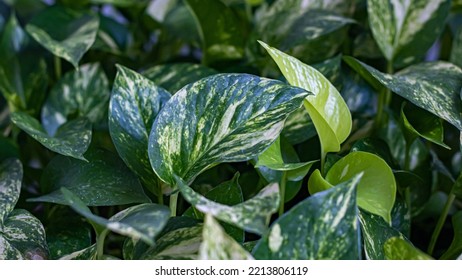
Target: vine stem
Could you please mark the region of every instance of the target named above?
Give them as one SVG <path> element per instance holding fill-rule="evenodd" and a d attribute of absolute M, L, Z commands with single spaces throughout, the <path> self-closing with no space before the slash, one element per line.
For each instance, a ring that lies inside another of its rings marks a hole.
<path fill-rule="evenodd" d="M 384 88 L 384 90 L 379 93 L 377 108 L 377 114 L 375 120 L 375 127 L 377 131 L 380 127 L 381 127 L 383 119 L 383 112 L 386 107 L 388 107 L 391 101 L 391 92 L 388 88 Z M 389 74 L 393 74 L 393 62 L 391 61 L 387 61 L 386 72 Z"/>
<path fill-rule="evenodd" d="M 103 230 L 98 236 L 97 241 L 97 258 L 98 260 L 102 260 L 103 259 L 104 251 L 104 247 L 105 239 L 107 235 L 109 232 L 109 230 L 105 229 L 107 230 Z"/>
<path fill-rule="evenodd" d="M 54 56 L 54 60 L 55 72 L 56 79 L 57 81 L 60 80 L 62 71 L 61 62 L 61 58 L 57 56 Z"/>
<path fill-rule="evenodd" d="M 177 205 L 179 192 L 177 192 L 175 193 L 170 195 L 170 204 L 169 204 L 171 212 L 171 216 L 174 217 L 176 216 L 177 212 Z"/>
<path fill-rule="evenodd" d="M 283 215 L 284 213 L 285 195 L 286 186 L 287 178 L 287 171 L 283 171 L 281 180 L 280 185 L 280 197 L 279 212 L 279 216 Z"/>
<path fill-rule="evenodd" d="M 437 241 L 440 233 L 448 215 L 450 208 L 452 204 L 455 199 L 455 195 L 452 190 L 451 190 L 443 210 L 439 218 L 436 226 L 431 237 L 431 239 L 427 251 L 429 255 L 432 255 Z"/>

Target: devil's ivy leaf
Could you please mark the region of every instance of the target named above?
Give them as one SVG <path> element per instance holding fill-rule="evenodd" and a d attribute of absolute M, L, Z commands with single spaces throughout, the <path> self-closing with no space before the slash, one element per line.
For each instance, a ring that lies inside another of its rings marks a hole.
<path fill-rule="evenodd" d="M 110 94 L 108 88 L 108 81 L 100 65 L 98 64 L 84 64 L 76 70 L 66 73 L 52 89 L 42 109 L 41 118 L 43 126 L 49 135 L 54 135 L 59 127 L 73 117 L 84 117 L 97 126 L 101 126 L 101 122 L 105 121 L 108 103 Z"/>
<path fill-rule="evenodd" d="M 287 115 L 299 107 L 307 92 L 300 89 L 286 85 L 280 82 L 245 74 L 217 74 L 188 85 L 175 94 L 164 106 L 154 123 L 149 140 L 149 156 L 153 169 L 160 178 L 171 185 L 175 185 L 174 174 L 180 176 L 186 183 L 191 183 L 195 177 L 203 171 L 221 162 L 235 162 L 248 160 L 258 155 L 271 145 L 282 130 L 284 121 Z"/>
<path fill-rule="evenodd" d="M 164 88 L 171 93 L 175 93 L 176 92 L 186 85 L 194 82 L 211 75 L 217 74 L 217 71 L 200 64 L 184 63 L 176 63 L 172 64 L 168 64 L 155 66 L 148 69 L 142 72 L 143 76 L 144 76 L 152 81 L 157 85 Z"/>
<path fill-rule="evenodd" d="M 206 214 L 203 229 L 203 241 L 199 249 L 199 258 L 203 260 L 252 260 L 253 258 L 250 253 L 245 250 L 240 244 L 235 241 L 232 237 L 228 236 L 218 222 L 214 220 L 210 214 Z"/>
<path fill-rule="evenodd" d="M 325 10 L 334 12 L 339 14 L 343 14 L 347 15 L 353 13 L 354 9 L 354 1 L 335 0 L 323 1 L 318 1 L 290 0 L 277 0 L 270 6 L 270 12 L 274 14 L 289 10 L 299 11 L 314 10 Z"/>
<path fill-rule="evenodd" d="M 451 244 L 448 249 L 443 255 L 440 259 L 456 259 L 462 252 L 462 211 L 460 211 L 453 215 L 452 219 L 452 223 L 454 232 L 454 236 Z"/>
<path fill-rule="evenodd" d="M 277 211 L 280 198 L 277 183 L 270 184 L 262 190 L 253 198 L 242 203 L 232 206 L 217 203 L 208 199 L 197 193 L 191 188 L 184 183 L 181 179 L 177 177 L 177 185 L 185 199 L 198 210 L 204 213 L 209 214 L 218 219 L 236 226 L 250 232 L 259 234 L 263 234 L 267 227 L 266 225 L 268 217 L 273 213 Z"/>
<path fill-rule="evenodd" d="M 91 3 L 98 4 L 110 4 L 119 7 L 129 7 L 131 6 L 143 4 L 147 2 L 147 0 L 90 0 Z"/>
<path fill-rule="evenodd" d="M 386 241 L 384 245 L 384 250 L 386 259 L 393 260 L 432 260 L 433 258 L 420 250 L 407 241 L 399 237 L 392 237 Z"/>
<path fill-rule="evenodd" d="M 443 29 L 450 9 L 451 0 L 439 0 L 429 1 L 425 0 L 395 1 L 368 0 L 367 4 L 368 12 L 369 24 L 375 39 L 382 52 L 388 61 L 394 62 L 396 66 L 401 67 L 408 65 L 415 62 L 424 57 L 427 51 L 438 37 Z"/>
<path fill-rule="evenodd" d="M 408 100 L 415 105 L 434 114 L 439 117 L 449 122 L 460 130 L 462 130 L 462 122 L 460 116 L 462 109 L 460 96 L 460 92 L 462 85 L 462 70 L 453 64 L 446 62 L 426 62 L 410 66 L 393 75 L 383 73 L 351 57 L 344 57 L 344 60 L 370 83 L 376 87 L 384 86 L 399 95 Z"/>
<path fill-rule="evenodd" d="M 151 245 L 154 245 L 154 239 L 158 233 L 160 233 L 167 222 L 170 215 L 170 210 L 166 206 L 154 204 L 140 204 L 126 209 L 116 214 L 107 220 L 107 219 L 94 215 L 82 200 L 66 188 L 62 188 L 61 191 L 68 205 L 81 215 L 96 224 L 122 235 L 134 238 L 138 238 Z"/>
<path fill-rule="evenodd" d="M 153 187 L 157 185 L 157 178 L 151 167 L 149 160 L 147 151 L 149 134 L 154 120 L 164 104 L 170 98 L 170 94 L 139 74 L 122 66 L 118 66 L 118 70 L 113 87 L 109 110 L 109 130 L 114 144 L 120 156 L 131 170 L 136 174 L 141 177 L 146 184 Z"/>
<path fill-rule="evenodd" d="M 357 218 L 358 212 L 356 204 L 356 187 L 362 175 L 357 175 L 350 180 L 325 191 L 316 194 L 299 203 L 273 223 L 269 231 L 263 236 L 254 249 L 253 254 L 256 259 L 306 259 L 360 259 L 360 235 Z"/>
<path fill-rule="evenodd" d="M 299 108 L 289 115 L 285 122 L 284 128 L 281 134 L 290 144 L 294 145 L 299 144 L 315 136 L 316 134 L 316 130 L 314 124 L 305 108 Z"/>
<path fill-rule="evenodd" d="M 60 260 L 96 260 L 97 256 L 97 248 L 96 244 L 94 244 L 89 247 L 86 248 L 61 257 Z"/>
<path fill-rule="evenodd" d="M 81 118 L 70 121 L 59 127 L 59 128 L 54 136 L 47 134 L 39 122 L 28 114 L 21 112 L 16 112 L 11 115 L 11 120 L 13 123 L 47 148 L 57 153 L 67 156 L 86 161 L 83 155 L 87 150 L 90 144 L 92 132 L 90 123 L 86 119 Z"/>
<path fill-rule="evenodd" d="M 76 68 L 78 68 L 78 63 L 86 52 L 94 43 L 97 33 L 99 25 L 99 18 L 93 13 L 67 9 L 62 7 L 56 6 L 45 9 L 31 20 L 26 27 L 27 32 L 39 43 L 55 55 L 68 61 Z"/>
<path fill-rule="evenodd" d="M 21 188 L 21 184 L 23 175 L 22 165 L 19 160 L 8 159 L 4 161 L 0 162 L 0 230 L 5 220 L 14 208 L 19 198 Z"/>
<path fill-rule="evenodd" d="M 304 105 L 310 116 L 315 126 L 321 142 L 322 158 L 328 152 L 336 152 L 340 150 L 340 145 L 350 134 L 352 123 L 350 112 L 345 102 L 335 87 L 319 72 L 315 69 L 288 55 L 262 42 L 260 42 L 278 65 L 282 73 L 291 85 L 298 86 L 314 93 L 314 95 L 307 96 L 304 101 Z"/>
<path fill-rule="evenodd" d="M 145 194 L 137 178 L 124 164 L 118 157 L 108 151 L 100 150 L 92 150 L 87 154 L 88 162 L 73 159 L 68 157 L 60 156 L 55 157 L 44 170 L 41 183 L 43 193 L 48 194 L 28 200 L 36 202 L 48 202 L 62 204 L 68 204 L 62 195 L 60 188 L 66 188 L 72 191 L 88 206 L 102 206 L 149 202 L 149 198 Z"/>

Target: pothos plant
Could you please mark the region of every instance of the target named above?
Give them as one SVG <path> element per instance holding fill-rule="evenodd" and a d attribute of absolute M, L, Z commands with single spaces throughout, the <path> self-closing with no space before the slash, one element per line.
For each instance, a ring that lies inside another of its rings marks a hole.
<path fill-rule="evenodd" d="M 10 0 L 0 2 L 0 129 L 0 259 L 410 259 L 462 259 L 461 99 L 462 75 L 461 1 L 437 0 L 386 1 L 218 0 L 114 0 L 58 1 Z"/>

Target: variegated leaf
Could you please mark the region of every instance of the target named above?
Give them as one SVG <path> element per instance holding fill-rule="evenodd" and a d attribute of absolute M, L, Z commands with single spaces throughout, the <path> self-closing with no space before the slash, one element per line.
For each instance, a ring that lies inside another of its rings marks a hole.
<path fill-rule="evenodd" d="M 326 259 L 332 260 L 345 259 L 359 259 L 361 247 L 360 243 L 360 235 L 357 218 L 358 212 L 356 204 L 356 188 L 362 175 L 357 175 L 350 180 L 325 191 L 316 194 L 299 203 L 273 223 L 270 229 L 262 238 L 253 250 L 253 254 L 256 259 Z"/>
<path fill-rule="evenodd" d="M 96 126 L 102 126 L 101 123 L 106 121 L 106 115 L 110 94 L 108 88 L 108 82 L 107 78 L 99 64 L 87 64 L 83 65 L 76 70 L 66 73 L 52 89 L 42 109 L 41 117 L 42 125 L 49 135 L 54 135 L 60 126 L 67 122 L 71 116 L 84 117 Z"/>
<path fill-rule="evenodd" d="M 16 112 L 11 115 L 11 121 L 17 126 L 47 148 L 57 153 L 75 158 L 81 160 L 86 161 L 83 155 L 87 150 L 90 144 L 92 136 L 92 132 L 91 125 L 87 119 L 83 118 L 76 119 L 68 122 L 59 127 L 54 136 L 50 136 L 36 119 L 25 113 L 21 112 Z"/>
<path fill-rule="evenodd" d="M 384 250 L 386 259 L 391 260 L 433 260 L 433 258 L 412 245 L 410 242 L 403 239 L 399 237 L 392 237 L 386 241 L 384 245 Z"/>
<path fill-rule="evenodd" d="M 48 249 L 45 234 L 45 229 L 40 221 L 26 210 L 19 209 L 15 209 L 4 222 L 4 224 L 1 235 L 12 247 L 19 251 L 23 259 L 48 259 Z M 0 253 L 0 260 L 4 257 Z"/>
<path fill-rule="evenodd" d="M 203 229 L 203 240 L 199 249 L 199 258 L 203 260 L 252 260 L 253 258 L 250 253 L 245 250 L 242 246 L 235 241 L 232 237 L 228 236 L 220 225 L 211 215 L 207 214 L 205 218 Z"/>
<path fill-rule="evenodd" d="M 166 89 L 169 93 L 174 93 L 181 89 L 185 85 L 189 84 L 211 75 L 217 74 L 217 71 L 200 64 L 184 63 L 175 63 L 171 64 L 167 64 L 155 66 L 148 69 L 142 72 L 143 76 L 144 76 L 152 81 L 157 85 Z"/>
<path fill-rule="evenodd" d="M 270 13 L 275 14 L 292 9 L 297 11 L 318 10 L 325 10 L 334 12 L 340 14 L 350 15 L 354 12 L 355 4 L 355 0 L 348 1 L 340 0 L 276 0 L 270 8 Z"/>
<path fill-rule="evenodd" d="M 445 19 L 448 17 L 451 0 L 434 0 L 430 1 L 426 0 L 391 0 L 387 1 L 381 0 L 368 0 L 368 8 L 369 24 L 375 39 L 387 60 L 395 63 L 399 68 L 416 62 L 423 57 L 428 49 L 438 37 L 445 25 Z"/>
<path fill-rule="evenodd" d="M 64 256 L 59 259 L 61 260 L 96 260 L 97 258 L 97 249 L 96 244 L 94 244 L 89 247 L 72 253 Z"/>
<path fill-rule="evenodd" d="M 250 232 L 262 235 L 267 230 L 267 220 L 273 213 L 277 211 L 280 198 L 279 195 L 278 184 L 274 183 L 269 185 L 262 190 L 254 197 L 237 205 L 231 206 L 220 204 L 210 200 L 197 193 L 180 179 L 177 176 L 177 184 L 184 198 L 195 208 L 203 213 L 209 214 L 218 219 L 236 226 Z"/>
<path fill-rule="evenodd" d="M 40 44 L 55 55 L 69 61 L 76 69 L 80 60 L 88 49 L 92 46 L 95 40 L 99 26 L 99 19 L 96 14 L 67 9 L 59 6 L 55 6 L 50 8 L 45 9 L 31 20 L 26 27 L 27 32 Z"/>
<path fill-rule="evenodd" d="M 134 238 L 139 238 L 150 245 L 154 245 L 154 239 L 158 233 L 160 233 L 170 217 L 170 211 L 168 207 L 162 205 L 152 204 L 140 204 L 126 209 L 107 219 L 94 215 L 86 205 L 74 194 L 66 188 L 62 188 L 61 191 L 69 206 L 81 215 L 96 224 L 122 235 Z"/>
<path fill-rule="evenodd" d="M 297 109 L 308 92 L 301 89 L 289 86 L 280 82 L 246 74 L 217 74 L 203 79 L 184 87 L 171 98 L 162 109 L 154 123 L 149 140 L 149 157 L 153 168 L 157 175 L 165 182 L 175 186 L 174 174 L 179 176 L 190 184 L 199 173 L 221 162 L 235 162 L 248 160 L 258 155 L 271 145 L 282 130 L 284 121 L 288 114 Z"/>
<path fill-rule="evenodd" d="M 142 256 L 142 259 L 149 260 L 185 260 L 198 259 L 198 252 L 203 239 L 202 236 L 202 226 L 197 226 L 181 228 L 169 232 L 156 240 L 156 245 Z"/>
<path fill-rule="evenodd" d="M 266 49 L 273 59 L 278 65 L 281 71 L 290 84 L 296 86 L 303 88 L 314 93 L 314 95 L 307 96 L 304 102 L 304 105 L 310 116 L 316 128 L 321 142 L 322 158 L 329 152 L 336 152 L 340 150 L 340 145 L 350 134 L 352 123 L 351 114 L 345 102 L 335 87 L 319 72 L 315 69 L 288 55 L 262 42 L 259 43 Z"/>
<path fill-rule="evenodd" d="M 98 4 L 109 4 L 113 5 L 117 7 L 128 7 L 145 3 L 147 1 L 145 0 L 90 0 L 91 3 Z"/>
<path fill-rule="evenodd" d="M 10 244 L 8 240 L 6 240 L 4 236 L 0 234 L 0 260 L 22 260 L 24 259 L 20 251 L 12 246 L 12 244 Z"/>
<path fill-rule="evenodd" d="M 4 161 L 0 162 L 0 232 L 3 227 L 5 220 L 14 208 L 19 198 L 23 173 L 22 165 L 20 161 L 16 159 L 9 159 Z"/>
<path fill-rule="evenodd" d="M 30 199 L 28 201 L 41 202 L 48 202 L 62 204 L 67 204 L 59 188 L 67 188 L 76 194 L 87 206 L 103 206 L 150 202 L 149 198 L 145 194 L 141 185 L 138 179 L 124 164 L 116 155 L 104 150 L 91 150 L 86 154 L 89 162 L 85 162 L 67 157 L 59 156 L 53 158 L 44 171 L 41 179 L 42 192 L 47 194 L 36 198 Z"/>
<path fill-rule="evenodd" d="M 152 188 L 157 187 L 157 178 L 151 167 L 148 156 L 148 137 L 154 120 L 164 104 L 170 98 L 170 94 L 139 74 L 129 69 L 119 65 L 117 74 L 113 86 L 111 99 L 109 107 L 109 130 L 114 144 L 120 156 L 131 170 L 140 177 L 146 185 Z"/>
<path fill-rule="evenodd" d="M 452 124 L 460 130 L 462 130 L 462 123 L 460 113 L 462 110 L 460 95 L 462 84 L 462 70 L 453 64 L 445 62 L 426 62 L 410 66 L 399 72 L 393 75 L 383 73 L 351 57 L 344 57 L 344 59 L 351 67 L 365 78 L 370 83 L 376 87 L 384 86 L 421 108 L 430 112 Z"/>

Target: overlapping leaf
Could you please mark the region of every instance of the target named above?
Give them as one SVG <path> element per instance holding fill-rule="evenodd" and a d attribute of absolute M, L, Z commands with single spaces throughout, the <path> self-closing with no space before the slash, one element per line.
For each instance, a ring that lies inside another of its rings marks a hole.
<path fill-rule="evenodd" d="M 177 178 L 177 185 L 183 196 L 195 208 L 203 213 L 209 214 L 218 219 L 236 226 L 250 232 L 259 234 L 263 234 L 267 227 L 266 225 L 268 217 L 273 213 L 277 211 L 280 197 L 279 198 L 278 184 L 274 183 L 269 185 L 262 190 L 253 198 L 242 203 L 232 206 L 217 203 L 208 199 L 197 193 L 183 182 L 180 178 Z"/>
<path fill-rule="evenodd" d="M 385 242 L 384 247 L 385 257 L 390 260 L 432 260 L 433 258 L 420 250 L 407 241 L 399 237 L 393 237 Z"/>
<path fill-rule="evenodd" d="M 19 198 L 21 188 L 21 184 L 23 175 L 22 165 L 19 160 L 10 160 L 12 159 L 0 162 L 0 229 L 9 214 L 14 208 Z"/>
<path fill-rule="evenodd" d="M 256 259 L 356 259 L 360 258 L 359 230 L 357 218 L 358 211 L 356 204 L 356 187 L 362 175 L 358 175 L 348 181 L 340 184 L 326 191 L 311 196 L 298 204 L 273 223 L 269 231 L 263 236 L 254 249 L 253 254 Z"/>
<path fill-rule="evenodd" d="M 456 259 L 461 253 L 462 255 L 462 211 L 458 211 L 452 218 L 452 223 L 454 231 L 454 236 L 451 244 L 448 249 L 443 255 L 440 259 Z"/>
<path fill-rule="evenodd" d="M 118 71 L 114 82 L 109 109 L 109 130 L 114 144 L 120 156 L 132 171 L 142 178 L 145 183 L 151 186 L 157 186 L 157 178 L 151 167 L 148 156 L 147 150 L 149 133 L 155 118 L 164 104 L 170 97 L 169 93 L 137 73 L 122 66 L 118 66 Z"/>
<path fill-rule="evenodd" d="M 86 248 L 61 257 L 60 260 L 96 260 L 97 256 L 97 249 L 96 244 L 94 244 Z"/>
<path fill-rule="evenodd" d="M 183 88 L 168 101 L 159 114 L 153 125 L 149 140 L 149 156 L 152 167 L 161 180 L 175 186 L 174 174 L 180 176 L 185 182 L 190 183 L 199 173 L 221 162 L 233 162 L 249 160 L 262 152 L 272 144 L 282 130 L 284 121 L 288 114 L 299 108 L 302 101 L 308 93 L 302 89 L 289 86 L 277 81 L 261 78 L 246 74 L 219 74 L 202 79 Z"/>

